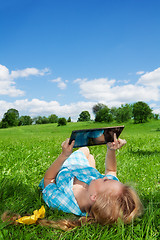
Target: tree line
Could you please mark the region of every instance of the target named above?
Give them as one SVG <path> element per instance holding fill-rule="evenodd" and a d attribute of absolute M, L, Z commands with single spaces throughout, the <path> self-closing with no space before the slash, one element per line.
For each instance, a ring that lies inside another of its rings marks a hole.
<path fill-rule="evenodd" d="M 134 123 L 142 123 L 146 122 L 150 119 L 159 119 L 159 114 L 156 114 L 152 113 L 152 110 L 147 103 L 140 101 L 133 104 L 122 104 L 119 108 L 113 107 L 110 108 L 104 104 L 100 103 L 94 105 L 92 109 L 95 116 L 95 122 L 110 122 L 115 121 L 119 123 L 124 122 L 126 122 L 132 119 L 134 120 Z M 90 115 L 88 111 L 83 111 L 80 115 L 78 119 L 78 121 L 89 121 L 90 119 Z"/>
<path fill-rule="evenodd" d="M 112 107 L 110 108 L 104 104 L 100 103 L 95 104 L 92 109 L 93 112 L 95 116 L 94 122 L 105 122 L 109 123 L 113 121 L 115 121 L 119 123 L 122 122 L 126 122 L 133 118 L 135 124 L 136 123 L 143 123 L 153 118 L 158 120 L 159 118 L 159 114 L 154 114 L 152 113 L 152 109 L 149 107 L 147 103 L 140 101 L 133 104 L 122 104 L 121 107 L 115 108 L 117 107 Z M 43 116 L 44 117 L 40 116 L 34 118 L 30 118 L 32 117 L 26 115 L 24 116 L 19 116 L 19 114 L 18 110 L 11 108 L 4 115 L 0 123 L 0 128 L 6 128 L 14 126 L 22 126 L 26 125 L 39 124 L 56 123 L 59 125 L 58 126 L 67 124 L 67 122 L 71 122 L 71 116 L 67 119 L 63 117 L 61 118 L 57 118 L 59 117 L 55 114 L 51 114 L 51 115 L 47 117 Z M 78 121 L 91 121 L 91 116 L 89 112 L 87 111 L 82 111 L 79 115 L 77 122 Z"/>
<path fill-rule="evenodd" d="M 11 108 L 5 113 L 4 114 L 4 115 L 1 122 L 0 123 L 0 128 L 6 128 L 16 126 L 22 126 L 36 124 L 43 124 L 54 123 L 58 123 L 58 125 L 66 125 L 67 122 L 71 122 L 71 117 L 67 118 L 69 119 L 67 120 L 64 118 L 57 118 L 59 117 L 55 114 L 52 114 L 49 116 L 48 117 L 44 116 L 39 116 L 32 118 L 31 117 L 26 115 L 22 116 L 19 116 L 19 114 L 18 110 Z"/>

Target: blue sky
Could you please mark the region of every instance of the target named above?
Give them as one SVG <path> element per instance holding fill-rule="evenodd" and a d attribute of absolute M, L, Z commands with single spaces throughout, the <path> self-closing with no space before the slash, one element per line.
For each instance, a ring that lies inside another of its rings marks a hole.
<path fill-rule="evenodd" d="M 71 117 L 75 122 L 82 110 L 88 110 L 93 118 L 92 109 L 93 105 L 99 102 L 103 103 L 110 107 L 114 106 L 118 107 L 122 104 L 143 101 L 149 104 L 155 113 L 160 113 L 160 0 L 154 0 L 44 0 L 7 0 L 1 1 L 0 8 L 0 120 L 9 108 L 14 108 L 18 110 L 20 115 L 41 116 L 48 116 L 53 113 L 61 117 Z"/>

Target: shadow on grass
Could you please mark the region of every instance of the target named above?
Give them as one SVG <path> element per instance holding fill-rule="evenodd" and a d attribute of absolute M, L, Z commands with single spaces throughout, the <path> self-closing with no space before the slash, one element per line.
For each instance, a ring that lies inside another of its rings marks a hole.
<path fill-rule="evenodd" d="M 9 178 L 5 178 L 4 177 L 0 183 L 0 203 L 1 201 L 0 208 L 0 212 L 2 213 L 7 210 L 14 212 L 18 212 L 18 213 L 31 211 L 35 210 L 35 207 L 39 207 L 41 205 L 41 201 L 40 192 L 38 191 L 38 187 L 31 186 L 28 184 L 23 183 L 20 179 L 14 178 Z"/>
<path fill-rule="evenodd" d="M 139 149 L 135 150 L 130 149 L 127 151 L 133 154 L 142 155 L 152 156 L 150 155 L 153 155 L 160 154 L 160 151 L 157 150 L 153 151 Z"/>

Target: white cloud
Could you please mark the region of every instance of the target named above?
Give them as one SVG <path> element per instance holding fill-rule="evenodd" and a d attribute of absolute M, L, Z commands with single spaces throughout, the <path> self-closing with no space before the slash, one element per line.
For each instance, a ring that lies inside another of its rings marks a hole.
<path fill-rule="evenodd" d="M 47 116 L 53 113 L 60 117 L 62 116 L 67 118 L 71 115 L 72 120 L 76 121 L 80 113 L 85 110 L 89 111 L 93 119 L 92 109 L 93 105 L 99 102 L 106 104 L 109 107 L 115 106 L 118 107 L 122 104 L 128 103 L 132 103 L 138 101 L 144 101 L 149 103 L 151 100 L 154 108 L 153 112 L 160 114 L 160 111 L 158 102 L 160 99 L 159 85 L 160 67 L 152 72 L 144 74 L 140 77 L 138 82 L 134 85 L 127 82 L 120 83 L 114 79 L 102 78 L 90 80 L 86 79 L 88 78 L 83 79 L 79 78 L 73 81 L 78 85 L 80 90 L 80 94 L 86 99 L 84 101 L 73 103 L 61 105 L 56 101 L 52 101 L 48 102 L 44 100 L 34 99 L 30 100 L 26 99 L 21 100 L 17 100 L 13 102 L 0 101 L 0 118 L 2 118 L 4 113 L 10 108 L 14 108 L 18 110 L 21 115 L 29 115 L 33 117 L 40 115 L 41 116 Z M 0 95 L 17 96 L 24 96 L 24 91 L 16 88 L 16 84 L 15 80 L 20 77 L 37 76 L 42 76 L 48 73 L 48 69 L 40 70 L 33 68 L 27 68 L 22 70 L 12 71 L 10 75 L 8 68 L 0 64 Z M 51 80 L 51 82 L 56 83 L 60 89 L 66 89 L 68 80 L 63 81 L 60 77 L 55 79 Z M 154 81 L 154 84 L 151 82 Z"/>
<path fill-rule="evenodd" d="M 65 89 L 67 85 L 65 85 L 67 84 L 63 82 L 59 82 L 58 85 L 59 88 L 63 90 L 64 89 Z"/>
<path fill-rule="evenodd" d="M 23 96 L 24 95 L 24 91 L 20 90 L 21 89 L 16 89 L 15 84 L 15 82 L 14 82 L 12 77 L 10 76 L 8 68 L 4 67 L 6 66 L 0 65 L 0 95 L 7 95 L 13 97 L 19 96 Z"/>
<path fill-rule="evenodd" d="M 13 71 L 12 70 L 10 75 L 9 70 L 6 66 L 0 65 L 0 95 L 4 95 L 12 97 L 23 96 L 25 95 L 25 92 L 21 90 L 16 88 L 16 82 L 13 80 L 20 77 L 27 77 L 32 75 L 38 76 L 38 75 L 42 76 L 48 73 L 49 73 L 49 69 L 46 68 L 42 70 L 39 70 L 35 68 L 28 68 L 21 70 Z"/>
<path fill-rule="evenodd" d="M 158 101 L 159 99 L 159 92 L 158 88 L 154 87 L 150 88 L 149 86 L 143 86 L 136 84 L 137 85 L 129 84 L 128 84 L 120 86 L 116 85 L 116 81 L 114 80 L 109 80 L 106 78 L 102 78 L 98 79 L 90 80 L 83 79 L 79 79 L 75 81 L 79 84 L 80 90 L 81 95 L 88 99 L 92 101 L 100 102 L 104 102 L 105 104 L 110 105 L 114 103 L 118 103 L 119 101 L 119 104 L 140 101 L 147 101 L 147 102 L 151 100 Z"/>
<path fill-rule="evenodd" d="M 144 71 L 140 71 L 136 72 L 136 75 L 140 75 L 144 74 Z"/>
<path fill-rule="evenodd" d="M 0 81 L 7 80 L 9 77 L 9 72 L 8 68 L 7 68 L 4 66 L 0 64 Z"/>
<path fill-rule="evenodd" d="M 139 78 L 138 83 L 141 84 L 145 85 L 158 87 L 159 86 L 160 88 L 160 68 L 155 69 L 154 71 L 150 72 L 148 72 L 143 75 Z"/>
<path fill-rule="evenodd" d="M 86 80 L 88 79 L 77 79 L 73 82 L 78 83 L 79 83 L 80 89 L 80 93 L 87 99 L 91 99 L 95 101 L 98 100 L 98 102 L 101 98 L 101 100 L 105 100 L 106 96 L 106 93 L 108 93 L 107 98 L 113 98 L 112 94 L 110 90 L 111 86 L 113 86 L 115 82 L 115 80 L 109 80 L 106 78 L 99 78 L 101 79 L 96 79 L 88 81 Z"/>
<path fill-rule="evenodd" d="M 7 112 L 7 110 L 14 107 L 14 104 L 9 102 L 4 101 L 0 101 L 0 118 L 1 120 L 5 112 Z"/>
<path fill-rule="evenodd" d="M 67 86 L 67 84 L 65 84 L 69 81 L 68 80 L 62 81 L 61 77 L 59 77 L 57 78 L 49 81 L 51 82 L 55 83 L 53 82 L 57 83 L 58 88 L 61 88 L 59 89 L 64 90 Z"/>
<path fill-rule="evenodd" d="M 13 103 L 4 101 L 0 101 L 0 119 L 1 119 L 6 111 L 11 108 L 14 108 L 18 110 L 20 115 L 28 115 L 32 117 L 41 116 L 48 116 L 51 114 L 55 114 L 59 117 L 64 117 L 67 119 L 70 115 L 72 120 L 73 121 L 77 121 L 78 118 L 80 113 L 85 110 L 89 111 L 90 114 L 92 119 L 94 119 L 94 116 L 92 112 L 92 108 L 97 102 L 92 101 L 86 102 L 82 101 L 80 102 L 61 105 L 56 101 L 51 101 L 49 102 L 37 99 L 32 99 L 30 102 L 27 98 L 22 100 L 17 100 Z M 111 101 L 113 102 L 109 102 L 108 107 L 116 106 L 117 107 L 121 105 L 121 102 L 117 101 Z M 157 106 L 155 106 L 155 110 L 152 112 L 159 114 L 160 114 L 160 108 Z M 106 104 L 107 103 L 102 101 L 101 103 L 102 103 Z"/>
<path fill-rule="evenodd" d="M 57 83 L 62 81 L 61 77 L 59 77 L 57 78 L 49 81 L 53 82 L 56 82 Z"/>
<path fill-rule="evenodd" d="M 89 79 L 85 78 L 81 79 L 82 78 L 78 78 L 73 81 L 75 83 L 79 83 L 87 81 Z"/>
<path fill-rule="evenodd" d="M 149 103 L 149 107 L 153 110 L 153 113 L 158 114 L 160 115 L 160 106 L 159 105 L 155 103 L 151 103 L 150 105 Z"/>
<path fill-rule="evenodd" d="M 48 73 L 49 73 L 49 69 L 47 68 L 46 68 L 42 70 L 41 70 L 34 68 L 26 68 L 26 69 L 14 71 L 11 71 L 11 75 L 10 73 L 11 78 L 15 78 L 13 79 L 21 77 L 35 76 L 39 76 L 37 75 L 43 76 Z"/>
<path fill-rule="evenodd" d="M 160 108 L 155 108 L 153 111 L 153 113 L 158 114 L 160 115 Z"/>
<path fill-rule="evenodd" d="M 0 95 L 7 95 L 11 97 L 24 96 L 25 95 L 24 91 L 20 90 L 21 89 L 16 89 L 15 87 L 10 84 L 12 83 L 7 84 L 9 85 L 7 86 L 4 88 L 3 89 L 1 82 L 0 85 Z"/>
<path fill-rule="evenodd" d="M 51 114 L 55 114 L 59 117 L 64 117 L 68 118 L 70 115 L 72 119 L 72 121 L 77 121 L 79 115 L 82 111 L 87 110 L 89 111 L 92 117 L 93 117 L 92 108 L 95 103 L 96 102 L 80 102 L 62 105 L 61 105 L 56 101 L 51 101 L 49 102 L 37 99 L 32 99 L 30 102 L 27 98 L 23 100 L 16 100 L 15 102 L 11 103 L 3 101 L 0 101 L 0 118 L 2 118 L 4 113 L 10 108 L 14 108 L 18 110 L 21 116 L 22 115 L 28 115 L 32 117 L 39 116 L 47 116 Z"/>
<path fill-rule="evenodd" d="M 117 83 L 121 83 L 126 84 L 130 82 L 130 80 L 118 80 Z"/>

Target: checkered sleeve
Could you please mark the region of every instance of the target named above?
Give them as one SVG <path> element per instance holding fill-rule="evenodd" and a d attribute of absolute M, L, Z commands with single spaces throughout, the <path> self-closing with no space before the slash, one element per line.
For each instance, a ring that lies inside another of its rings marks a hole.
<path fill-rule="evenodd" d="M 69 196 L 66 195 L 65 192 L 60 191 L 57 187 L 56 184 L 52 183 L 52 184 L 47 185 L 45 189 L 42 191 L 43 195 L 43 199 L 49 207 L 54 209 L 55 208 L 59 210 L 61 210 L 65 212 L 70 212 L 70 209 L 69 211 L 68 207 L 70 204 L 70 200 Z"/>

